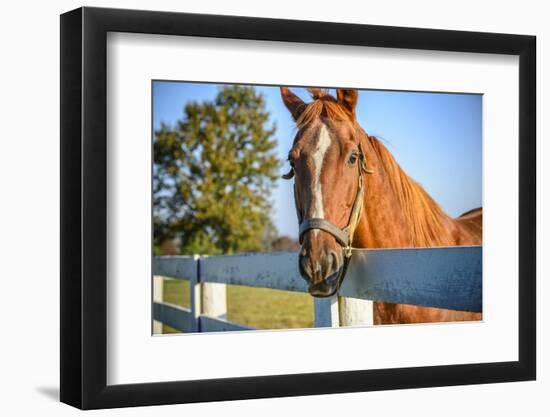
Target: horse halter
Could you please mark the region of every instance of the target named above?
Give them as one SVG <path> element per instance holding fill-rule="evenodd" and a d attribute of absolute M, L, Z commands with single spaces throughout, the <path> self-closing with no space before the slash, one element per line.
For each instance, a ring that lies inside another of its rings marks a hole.
<path fill-rule="evenodd" d="M 354 234 L 360 218 L 363 206 L 364 189 L 363 178 L 363 174 L 371 174 L 374 172 L 368 168 L 362 146 L 359 141 L 358 180 L 358 190 L 353 204 L 348 223 L 345 227 L 340 228 L 328 220 L 321 218 L 312 218 L 304 219 L 303 214 L 299 208 L 296 190 L 296 184 L 294 184 L 294 191 L 295 203 L 299 224 L 299 240 L 301 245 L 303 240 L 303 236 L 307 231 L 316 229 L 325 231 L 334 237 L 338 243 L 342 246 L 344 258 L 344 267 L 339 278 L 339 287 L 347 270 L 347 266 L 352 255 L 352 245 Z M 285 179 L 290 179 L 295 176 L 294 167 L 289 172 L 281 177 Z"/>

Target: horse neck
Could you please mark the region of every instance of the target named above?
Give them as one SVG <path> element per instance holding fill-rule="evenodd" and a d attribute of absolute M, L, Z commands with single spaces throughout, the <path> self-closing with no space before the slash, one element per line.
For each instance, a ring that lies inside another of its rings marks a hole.
<path fill-rule="evenodd" d="M 369 136 L 361 129 L 361 139 L 368 166 L 374 173 L 365 175 L 365 190 L 362 216 L 353 242 L 356 247 L 386 248 L 391 247 L 414 247 L 447 246 L 456 244 L 453 236 L 455 227 L 453 222 L 419 184 L 410 178 L 401 168 L 390 153 L 378 139 Z"/>

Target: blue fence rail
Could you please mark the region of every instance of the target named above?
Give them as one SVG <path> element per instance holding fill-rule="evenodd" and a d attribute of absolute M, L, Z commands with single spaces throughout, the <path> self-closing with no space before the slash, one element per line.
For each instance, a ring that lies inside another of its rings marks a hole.
<path fill-rule="evenodd" d="M 356 300 L 355 305 L 367 310 L 371 307 L 356 302 L 360 300 L 391 302 L 474 312 L 482 312 L 482 248 L 478 246 L 462 247 L 393 249 L 375 249 L 355 250 L 346 277 L 338 295 L 345 298 Z M 153 310 L 153 319 L 183 332 L 251 330 L 247 327 L 227 321 L 222 308 L 216 308 L 216 303 L 225 303 L 224 284 L 241 285 L 290 291 L 307 292 L 307 286 L 297 270 L 297 253 L 277 252 L 204 257 L 200 256 L 186 256 L 154 257 L 153 270 L 158 284 L 163 280 L 158 277 L 190 280 L 191 304 L 189 309 L 162 302 L 157 285 Z M 315 301 L 315 327 L 339 326 L 338 305 L 340 297 Z M 205 289 L 210 290 L 208 286 L 217 287 L 208 297 L 204 297 Z M 361 324 L 373 324 L 366 321 Z"/>

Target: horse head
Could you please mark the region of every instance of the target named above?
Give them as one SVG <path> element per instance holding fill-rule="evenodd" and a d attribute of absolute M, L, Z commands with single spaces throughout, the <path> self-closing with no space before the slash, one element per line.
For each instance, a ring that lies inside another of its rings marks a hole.
<path fill-rule="evenodd" d="M 314 101 L 307 104 L 286 87 L 281 87 L 282 100 L 296 122 L 297 132 L 288 156 L 291 171 L 283 177 L 289 179 L 294 177 L 295 202 L 300 226 L 299 234 L 301 246 L 299 257 L 299 272 L 308 283 L 310 294 L 317 297 L 328 297 L 336 293 L 342 283 L 351 254 L 351 247 L 355 230 L 360 218 L 363 201 L 363 177 L 368 171 L 361 141 L 360 128 L 356 122 L 355 111 L 358 95 L 355 89 L 338 89 L 336 99 L 324 90 L 315 88 L 308 89 Z"/>

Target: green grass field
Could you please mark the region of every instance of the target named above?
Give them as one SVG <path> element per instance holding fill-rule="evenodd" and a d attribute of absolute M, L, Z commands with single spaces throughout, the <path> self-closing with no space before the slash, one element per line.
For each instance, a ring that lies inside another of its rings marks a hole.
<path fill-rule="evenodd" d="M 313 327 L 313 299 L 309 294 L 232 285 L 227 285 L 227 296 L 228 320 L 248 326 L 260 329 L 273 329 L 306 328 Z M 164 301 L 185 307 L 189 307 L 189 281 L 164 279 Z M 178 331 L 163 325 L 163 333 L 178 333 Z"/>

